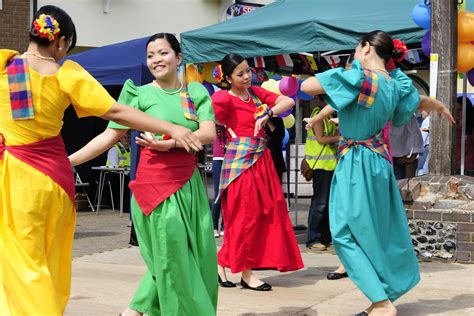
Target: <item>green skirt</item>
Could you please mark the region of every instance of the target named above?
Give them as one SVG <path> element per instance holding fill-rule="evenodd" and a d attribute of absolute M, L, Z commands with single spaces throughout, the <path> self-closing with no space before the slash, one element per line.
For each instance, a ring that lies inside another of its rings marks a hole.
<path fill-rule="evenodd" d="M 130 304 L 131 309 L 150 315 L 200 315 L 204 316 L 215 315 L 217 307 L 218 285 L 216 246 L 213 234 L 213 229 L 209 204 L 203 183 L 197 168 L 190 180 L 179 190 L 164 201 L 148 217 L 143 213 L 133 196 L 131 205 L 133 220 L 139 243 L 139 248 L 148 268 Z"/>

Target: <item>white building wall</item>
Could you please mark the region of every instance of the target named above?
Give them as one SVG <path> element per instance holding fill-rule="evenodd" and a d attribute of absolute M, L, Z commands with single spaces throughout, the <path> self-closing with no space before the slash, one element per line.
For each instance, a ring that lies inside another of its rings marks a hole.
<path fill-rule="evenodd" d="M 108 0 L 69 0 L 43 1 L 38 1 L 38 7 L 49 4 L 61 7 L 71 16 L 76 26 L 78 34 L 78 41 L 77 46 L 97 47 L 151 35 L 160 32 L 179 33 L 214 24 L 220 21 L 222 10 L 221 4 L 228 1 L 212 0 L 110 0 L 109 13 L 104 13 L 105 4 Z"/>

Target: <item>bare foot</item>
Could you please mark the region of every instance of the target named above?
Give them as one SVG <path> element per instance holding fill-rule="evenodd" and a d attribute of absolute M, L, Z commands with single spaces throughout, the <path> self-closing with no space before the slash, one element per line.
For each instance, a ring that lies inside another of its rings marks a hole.
<path fill-rule="evenodd" d="M 346 271 L 343 265 L 340 265 L 334 272 L 342 274 L 346 272 Z"/>
<path fill-rule="evenodd" d="M 133 310 L 129 308 L 125 309 L 120 315 L 121 316 L 143 316 L 143 313 L 141 313 L 137 311 Z"/>
<path fill-rule="evenodd" d="M 378 302 L 372 304 L 369 308 L 370 309 L 369 314 L 371 316 L 395 316 L 397 315 L 397 311 L 394 305 L 389 300 L 386 300 Z"/>
<path fill-rule="evenodd" d="M 247 270 L 242 272 L 242 278 L 249 286 L 253 287 L 257 287 L 263 284 L 265 283 L 263 282 L 257 278 L 256 278 L 252 272 L 252 270 Z"/>

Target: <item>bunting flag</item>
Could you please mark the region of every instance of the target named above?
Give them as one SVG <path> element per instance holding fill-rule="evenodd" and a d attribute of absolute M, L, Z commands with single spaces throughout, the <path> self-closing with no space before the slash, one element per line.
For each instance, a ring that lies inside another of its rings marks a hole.
<path fill-rule="evenodd" d="M 304 56 L 308 62 L 310 66 L 310 67 L 313 71 L 317 71 L 318 69 L 317 64 L 314 57 L 312 56 Z"/>
<path fill-rule="evenodd" d="M 421 59 L 417 50 L 415 49 L 410 49 L 409 51 L 408 49 L 406 56 L 405 55 L 405 60 L 406 60 L 412 64 L 416 64 L 421 62 Z"/>
<path fill-rule="evenodd" d="M 340 62 L 340 58 L 339 55 L 331 55 L 329 56 L 324 56 L 324 57 L 327 62 L 331 67 L 331 68 L 335 68 L 339 66 Z"/>
<path fill-rule="evenodd" d="M 252 68 L 252 70 L 255 74 L 257 80 L 260 82 L 268 81 L 269 80 L 268 76 L 266 72 L 263 68 Z"/>
<path fill-rule="evenodd" d="M 264 57 L 262 56 L 258 56 L 260 57 L 254 57 L 253 59 L 254 63 L 254 67 L 257 68 L 265 68 L 265 64 Z"/>
<path fill-rule="evenodd" d="M 285 54 L 281 55 L 277 55 L 276 58 L 277 63 L 279 67 L 284 68 L 293 68 L 294 64 L 290 56 L 291 55 Z"/>

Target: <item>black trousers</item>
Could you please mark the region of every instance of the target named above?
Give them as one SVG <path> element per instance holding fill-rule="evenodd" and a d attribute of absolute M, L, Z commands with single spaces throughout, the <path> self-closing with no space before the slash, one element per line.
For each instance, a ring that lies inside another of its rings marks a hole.
<path fill-rule="evenodd" d="M 332 240 L 329 224 L 329 199 L 330 187 L 334 171 L 328 171 L 317 169 L 313 171 L 313 196 L 311 202 L 308 218 L 308 233 L 306 245 L 307 247 L 319 243 L 326 245 L 330 244 Z"/>

